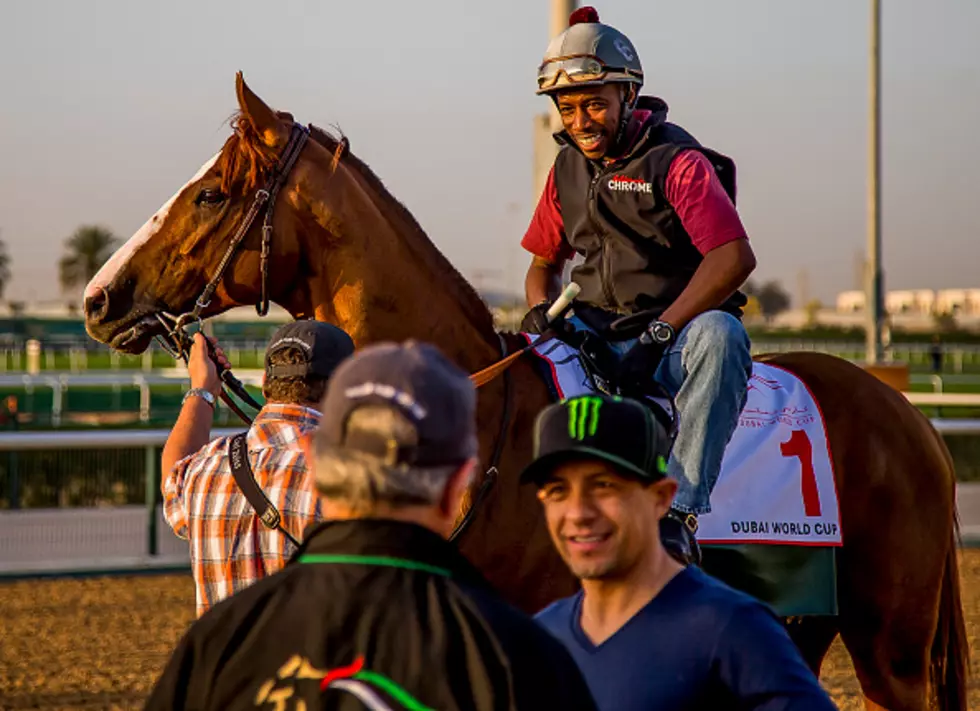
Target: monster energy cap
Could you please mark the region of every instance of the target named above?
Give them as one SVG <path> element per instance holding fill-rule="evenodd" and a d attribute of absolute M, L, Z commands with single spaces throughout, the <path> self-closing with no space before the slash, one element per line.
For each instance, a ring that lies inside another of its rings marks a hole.
<path fill-rule="evenodd" d="M 561 463 L 579 459 L 597 459 L 613 464 L 621 473 L 652 481 L 665 477 L 672 443 L 672 436 L 662 417 L 654 412 L 655 404 L 645 405 L 631 399 L 602 395 L 575 397 L 547 407 L 536 418 L 534 436 L 534 459 L 521 474 L 521 481 L 540 483 Z"/>

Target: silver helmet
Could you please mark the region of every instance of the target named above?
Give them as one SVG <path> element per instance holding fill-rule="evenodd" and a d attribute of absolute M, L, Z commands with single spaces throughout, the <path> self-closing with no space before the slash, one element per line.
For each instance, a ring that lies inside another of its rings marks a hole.
<path fill-rule="evenodd" d="M 597 11 L 591 7 L 583 7 L 571 14 L 569 27 L 550 42 L 538 72 L 538 94 L 551 94 L 562 89 L 604 85 L 612 82 L 634 84 L 637 92 L 643 83 L 643 72 L 637 51 L 630 40 L 623 34 L 611 26 L 600 23 Z"/>

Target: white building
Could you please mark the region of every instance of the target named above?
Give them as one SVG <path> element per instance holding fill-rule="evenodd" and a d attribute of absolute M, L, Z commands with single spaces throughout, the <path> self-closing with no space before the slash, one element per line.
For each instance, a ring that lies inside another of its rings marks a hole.
<path fill-rule="evenodd" d="M 947 313 L 959 316 L 980 316 L 980 289 L 948 289 L 936 291 L 925 289 L 890 291 L 885 294 L 885 310 L 890 315 L 910 315 L 926 316 Z M 836 300 L 836 311 L 841 314 L 850 314 L 864 312 L 866 303 L 865 292 L 854 290 L 839 293 Z"/>
<path fill-rule="evenodd" d="M 946 289 L 937 292 L 935 309 L 937 313 L 947 313 L 955 315 L 980 315 L 980 289 Z"/>
<path fill-rule="evenodd" d="M 931 290 L 906 290 L 904 291 L 891 291 L 886 294 L 885 301 L 886 311 L 890 314 L 919 314 L 928 315 L 933 313 L 937 294 Z"/>
<path fill-rule="evenodd" d="M 838 294 L 836 301 L 836 310 L 841 313 L 854 313 L 863 311 L 865 307 L 865 293 L 862 291 L 845 291 Z"/>

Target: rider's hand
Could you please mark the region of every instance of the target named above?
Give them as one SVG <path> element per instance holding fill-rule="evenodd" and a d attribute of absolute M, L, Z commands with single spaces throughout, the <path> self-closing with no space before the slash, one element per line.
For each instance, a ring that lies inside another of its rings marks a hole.
<path fill-rule="evenodd" d="M 191 382 L 191 387 L 205 389 L 217 397 L 221 390 L 221 382 L 216 365 L 210 354 L 205 336 L 199 332 L 193 335 L 193 342 L 188 359 L 188 370 Z M 214 358 L 220 363 L 223 368 L 230 368 L 230 363 L 222 351 L 211 338 L 211 343 L 214 353 Z"/>
<path fill-rule="evenodd" d="M 549 325 L 546 313 L 551 306 L 551 302 L 544 301 L 532 307 L 525 315 L 522 320 L 520 328 L 522 332 L 533 334 L 541 334 L 547 329 Z"/>
<path fill-rule="evenodd" d="M 639 389 L 642 393 L 645 385 L 651 381 L 663 356 L 670 344 L 653 342 L 648 343 L 637 342 L 625 354 L 621 360 L 617 376 L 617 380 L 621 387 Z"/>

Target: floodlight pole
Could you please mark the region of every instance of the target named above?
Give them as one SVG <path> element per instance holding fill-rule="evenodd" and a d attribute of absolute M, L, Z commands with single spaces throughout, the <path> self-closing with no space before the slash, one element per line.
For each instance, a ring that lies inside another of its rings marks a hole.
<path fill-rule="evenodd" d="M 883 277 L 881 261 L 881 185 L 880 181 L 881 163 L 881 112 L 880 69 L 881 47 L 880 41 L 881 7 L 880 0 L 871 0 L 870 77 L 869 116 L 869 155 L 867 247 L 868 260 L 866 280 L 866 359 L 869 364 L 879 364 L 883 358 L 882 338 L 884 323 L 884 308 Z"/>

